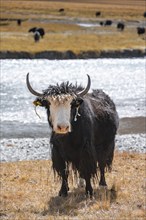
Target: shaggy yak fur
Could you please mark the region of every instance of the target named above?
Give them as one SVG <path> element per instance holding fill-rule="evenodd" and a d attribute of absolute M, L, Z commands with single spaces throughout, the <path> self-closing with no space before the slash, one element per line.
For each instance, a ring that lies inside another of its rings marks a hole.
<path fill-rule="evenodd" d="M 35 100 L 40 102 L 42 106 L 43 106 L 47 109 L 48 121 L 51 127 L 53 126 L 49 120 L 50 111 L 49 110 L 49 102 L 44 98 L 50 96 L 57 97 L 66 94 L 73 95 L 74 98 L 71 104 L 70 120 L 72 131 L 65 134 L 56 134 L 53 130 L 50 139 L 52 154 L 53 169 L 58 173 L 62 180 L 62 184 L 59 193 L 60 196 L 67 196 L 69 190 L 68 183 L 69 168 L 69 164 L 71 164 L 74 171 L 79 174 L 80 177 L 84 179 L 86 184 L 85 189 L 87 196 L 88 194 L 92 197 L 93 193 L 93 189 L 91 185 L 91 178 L 97 177 L 97 172 L 99 168 L 100 174 L 100 178 L 99 185 L 106 186 L 105 175 L 105 167 L 111 169 L 113 159 L 115 143 L 115 136 L 117 131 L 118 125 L 118 115 L 116 111 L 115 105 L 108 95 L 101 90 L 94 90 L 90 93 L 88 93 L 82 97 L 81 97 L 76 94 L 84 88 L 79 87 L 76 85 L 74 86 L 68 82 L 53 86 L 50 85 L 47 90 L 43 90 L 43 98 L 39 97 Z M 78 120 L 75 120 L 76 115 Z M 77 115 L 77 109 L 79 114 Z"/>

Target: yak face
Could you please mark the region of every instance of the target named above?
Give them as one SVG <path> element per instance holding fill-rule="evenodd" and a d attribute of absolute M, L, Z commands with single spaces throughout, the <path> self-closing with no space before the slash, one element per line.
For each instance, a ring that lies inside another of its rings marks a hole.
<path fill-rule="evenodd" d="M 79 115 L 78 110 L 79 107 L 83 101 L 83 99 L 75 96 L 76 95 L 65 94 L 61 94 L 63 95 L 52 96 L 48 96 L 43 99 L 38 98 L 33 102 L 36 106 L 38 105 L 46 108 L 47 110 L 47 114 L 49 123 L 55 133 L 60 134 L 67 134 L 67 133 L 72 131 L 72 126 L 71 128 L 72 120 L 75 121 L 77 120 L 77 116 Z"/>
<path fill-rule="evenodd" d="M 73 98 L 74 97 L 68 94 L 64 95 L 62 95 L 55 97 L 47 97 L 47 99 L 50 105 L 49 106 L 49 113 L 51 113 L 47 116 L 49 117 L 48 119 L 52 126 L 54 132 L 58 134 L 65 134 L 69 132 L 71 132 L 71 105 Z"/>
<path fill-rule="evenodd" d="M 84 89 L 73 85 L 68 83 L 70 82 L 64 83 L 64 82 L 59 85 L 58 84 L 54 86 L 50 85 L 47 89 L 43 91 L 43 93 L 38 92 L 33 89 L 29 81 L 29 72 L 26 77 L 26 83 L 28 88 L 31 93 L 37 97 L 35 101 L 34 102 L 35 105 L 44 106 L 47 108 L 48 120 L 54 132 L 58 134 L 66 134 L 71 131 L 71 126 L 72 120 L 76 121 L 77 120 L 77 116 L 79 116 L 78 109 L 83 100 L 82 97 L 87 94 L 90 88 L 91 82 L 89 75 L 87 75 L 88 77 L 88 81 L 87 85 Z"/>

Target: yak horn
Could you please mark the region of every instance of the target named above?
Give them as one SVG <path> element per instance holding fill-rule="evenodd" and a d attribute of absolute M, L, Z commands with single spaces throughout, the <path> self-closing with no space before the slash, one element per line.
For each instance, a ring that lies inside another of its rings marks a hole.
<path fill-rule="evenodd" d="M 89 75 L 87 73 L 88 81 L 86 88 L 80 92 L 77 93 L 78 96 L 83 96 L 88 93 L 89 90 L 91 85 L 91 80 Z"/>
<path fill-rule="evenodd" d="M 29 80 L 29 72 L 26 77 L 26 83 L 29 90 L 32 94 L 36 96 L 41 97 L 44 95 L 34 90 L 31 86 Z"/>

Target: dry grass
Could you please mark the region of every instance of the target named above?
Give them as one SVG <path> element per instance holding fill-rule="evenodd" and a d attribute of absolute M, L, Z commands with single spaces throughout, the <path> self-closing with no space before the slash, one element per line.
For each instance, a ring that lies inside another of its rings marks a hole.
<path fill-rule="evenodd" d="M 100 26 L 91 28 L 78 26 L 76 23 L 69 24 L 67 20 L 76 21 L 91 21 L 97 23 L 102 20 L 111 19 L 115 21 L 122 20 L 126 22 L 137 22 L 144 19 L 143 15 L 145 2 L 144 0 L 137 1 L 133 0 L 123 1 L 117 0 L 107 1 L 107 0 L 90 3 L 87 0 L 73 3 L 71 1 L 67 2 L 47 1 L 34 1 L 36 0 L 25 1 L 19 0 L 15 1 L 1 0 L 1 19 L 6 19 L 5 21 L 1 20 L 0 26 L 1 36 L 1 40 L 0 51 L 18 51 L 37 52 L 47 50 L 53 50 L 62 51 L 71 50 L 76 53 L 83 51 L 92 50 L 100 51 L 105 50 L 139 49 L 145 49 L 145 44 L 144 37 L 139 37 L 136 32 L 136 26 L 132 28 L 128 25 L 123 33 L 116 30 L 116 24 L 110 27 L 104 27 Z M 33 37 L 28 31 L 32 27 L 37 26 L 45 28 L 46 34 L 43 40 L 42 38 L 39 43 L 35 43 Z M 19 17 L 24 20 L 21 27 L 17 26 L 16 21 Z M 60 20 L 64 19 L 65 23 L 64 24 L 52 22 L 54 19 Z M 102 12 L 102 15 L 98 18 L 94 17 L 97 10 Z M 61 13 L 57 12 L 59 8 L 65 8 L 65 12 Z"/>
<path fill-rule="evenodd" d="M 66 0 L 66 1 L 46 1 L 24 0 L 1 0 L 1 8 L 2 16 L 3 18 L 4 14 L 8 16 L 9 17 L 17 16 L 21 17 L 21 18 L 25 16 L 28 17 L 32 17 L 32 16 L 37 18 L 43 16 L 49 16 L 66 17 L 64 16 L 72 17 L 81 18 L 79 17 L 89 18 L 93 19 L 95 16 L 95 12 L 100 10 L 102 13 L 101 18 L 111 17 L 115 18 L 126 19 L 142 19 L 142 17 L 144 10 L 145 4 L 145 0 L 125 0 L 121 2 L 121 0 L 113 0 L 107 1 L 109 0 L 95 1 L 86 0 L 74 1 L 70 0 L 70 1 Z M 65 12 L 60 14 L 58 11 L 60 8 L 64 8 Z"/>
<path fill-rule="evenodd" d="M 116 152 L 114 160 L 113 169 L 111 173 L 106 173 L 106 177 L 108 185 L 108 189 L 98 189 L 98 183 L 93 184 L 94 186 L 95 195 L 93 199 L 85 198 L 84 189 L 78 189 L 72 174 L 70 178 L 70 190 L 68 198 L 57 197 L 60 185 L 60 180 L 56 178 L 54 180 L 54 175 L 51 166 L 51 161 L 27 161 L 11 163 L 1 163 L 1 210 L 0 216 L 2 220 L 29 220 L 72 219 L 76 220 L 91 219 L 89 220 L 97 219 L 108 220 L 112 219 L 121 220 L 145 220 L 145 210 L 146 206 L 145 199 L 145 156 L 144 154 L 130 153 L 124 152 L 122 153 Z"/>

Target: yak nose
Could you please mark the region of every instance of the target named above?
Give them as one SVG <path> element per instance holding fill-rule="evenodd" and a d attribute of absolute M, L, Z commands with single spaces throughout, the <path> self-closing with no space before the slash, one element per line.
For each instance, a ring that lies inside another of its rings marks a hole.
<path fill-rule="evenodd" d="M 57 127 L 57 133 L 65 133 L 69 132 L 69 125 L 58 124 Z"/>

